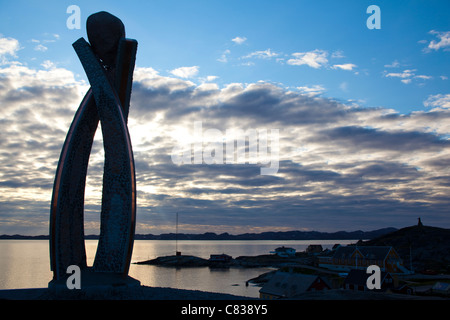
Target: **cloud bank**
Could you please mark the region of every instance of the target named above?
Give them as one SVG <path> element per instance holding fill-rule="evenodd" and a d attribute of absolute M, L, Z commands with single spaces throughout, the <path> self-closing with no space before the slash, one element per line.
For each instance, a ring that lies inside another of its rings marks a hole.
<path fill-rule="evenodd" d="M 219 87 L 212 76 L 207 83 L 198 78 L 198 67 L 181 67 L 165 75 L 150 67 L 137 67 L 135 73 L 129 123 L 136 165 L 138 193 L 137 233 L 154 233 L 173 232 L 175 212 L 180 212 L 180 232 L 227 232 L 234 233 L 276 230 L 310 229 L 326 231 L 363 229 L 368 230 L 389 226 L 401 227 L 413 224 L 420 215 L 425 224 L 447 226 L 450 188 L 450 120 L 449 95 L 445 93 L 430 96 L 424 103 L 431 110 L 402 114 L 383 108 L 368 108 L 319 96 L 324 89 L 319 85 L 301 87 L 291 90 L 266 82 L 232 83 Z M 62 145 L 75 112 L 88 87 L 86 83 L 75 80 L 73 73 L 48 62 L 43 64 L 41 69 L 33 69 L 11 60 L 20 46 L 7 39 L 0 48 L 5 63 L 0 67 L 0 119 L 2 130 L 0 136 L 0 213 L 0 233 L 48 234 L 49 207 L 55 171 Z M 260 175 L 260 165 L 244 163 L 175 165 L 170 159 L 174 145 L 192 142 L 194 121 L 202 121 L 204 130 L 279 129 L 279 173 L 271 177 Z M 86 233 L 98 233 L 103 163 L 102 130 L 98 130 L 91 154 L 86 191 L 85 219 Z M 319 67 L 328 62 L 326 53 L 318 51 L 294 55 L 292 63 Z M 258 53 L 263 57 L 275 54 L 267 51 Z"/>

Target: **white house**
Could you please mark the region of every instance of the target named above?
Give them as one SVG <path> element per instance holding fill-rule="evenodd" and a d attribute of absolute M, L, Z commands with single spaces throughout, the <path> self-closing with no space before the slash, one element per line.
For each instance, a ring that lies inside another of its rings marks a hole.
<path fill-rule="evenodd" d="M 275 249 L 276 250 L 269 253 L 275 254 L 281 257 L 295 257 L 296 250 L 294 248 L 286 247 L 282 246 Z"/>

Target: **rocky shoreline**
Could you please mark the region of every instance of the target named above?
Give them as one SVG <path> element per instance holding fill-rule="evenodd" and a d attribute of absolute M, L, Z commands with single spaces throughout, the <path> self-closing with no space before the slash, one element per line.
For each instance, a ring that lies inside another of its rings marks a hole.
<path fill-rule="evenodd" d="M 234 259 L 232 258 L 228 261 L 214 261 L 190 255 L 183 255 L 177 256 L 175 255 L 159 257 L 157 258 L 139 262 L 134 262 L 134 264 L 155 265 L 169 267 L 200 267 L 223 268 L 235 267 L 250 268 L 272 267 L 277 268 L 283 267 L 291 265 L 306 264 L 308 263 L 309 259 L 308 257 L 298 253 L 295 257 L 289 258 L 283 258 L 276 255 L 241 256 Z"/>

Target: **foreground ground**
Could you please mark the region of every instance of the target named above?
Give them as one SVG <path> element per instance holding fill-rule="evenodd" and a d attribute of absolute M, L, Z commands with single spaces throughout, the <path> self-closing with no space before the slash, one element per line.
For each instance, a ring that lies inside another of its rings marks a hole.
<path fill-rule="evenodd" d="M 87 292 L 80 290 L 68 290 L 57 292 L 45 288 L 33 289 L 22 289 L 0 290 L 0 299 L 13 300 L 248 300 L 252 298 L 225 294 L 208 292 L 193 290 L 188 290 L 169 288 L 165 288 L 142 286 L 130 288 L 112 288 L 108 290 L 102 290 Z"/>
<path fill-rule="evenodd" d="M 119 288 L 115 288 L 94 292 L 87 292 L 75 290 L 56 293 L 46 288 L 34 289 L 24 289 L 0 290 L 0 300 L 259 300 L 252 298 L 218 293 L 190 290 L 141 286 L 127 289 Z M 443 300 L 443 298 L 405 295 L 398 294 L 376 293 L 364 293 L 338 289 L 333 290 L 310 292 L 297 296 L 292 300 Z"/>

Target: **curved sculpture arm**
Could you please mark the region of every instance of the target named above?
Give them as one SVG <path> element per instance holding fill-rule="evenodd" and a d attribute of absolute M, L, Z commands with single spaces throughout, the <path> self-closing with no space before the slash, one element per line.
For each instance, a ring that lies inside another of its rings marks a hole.
<path fill-rule="evenodd" d="M 104 70 L 87 42 L 82 38 L 72 44 L 85 70 L 91 85 L 102 127 L 105 155 L 105 166 L 104 170 L 100 238 L 94 263 L 94 270 L 103 272 L 128 273 L 129 266 L 134 238 L 136 207 L 136 186 L 134 162 L 131 143 L 125 119 L 123 115 L 120 99 L 106 75 Z"/>

